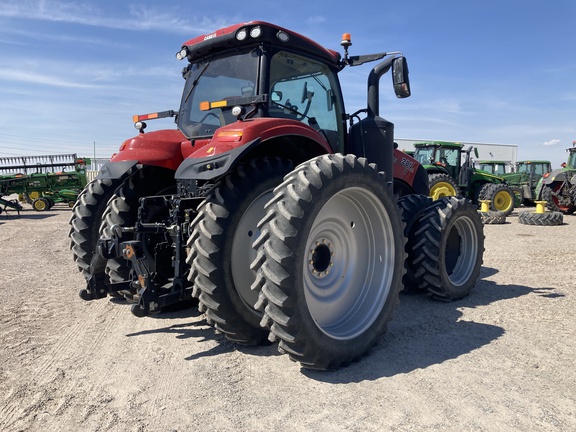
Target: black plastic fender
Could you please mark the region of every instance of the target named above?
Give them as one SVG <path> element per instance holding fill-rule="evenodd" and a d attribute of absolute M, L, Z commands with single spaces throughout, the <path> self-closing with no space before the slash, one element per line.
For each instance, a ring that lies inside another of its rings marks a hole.
<path fill-rule="evenodd" d="M 254 140 L 227 152 L 202 158 L 189 158 L 184 160 L 177 170 L 175 175 L 176 181 L 185 180 L 212 180 L 225 174 L 237 165 L 244 155 L 260 144 L 260 137 Z"/>
<path fill-rule="evenodd" d="M 134 166 L 138 164 L 138 161 L 134 160 L 130 161 L 124 161 L 116 162 L 110 161 L 103 165 L 98 174 L 96 178 L 109 179 L 117 179 L 121 178 L 131 170 Z"/>

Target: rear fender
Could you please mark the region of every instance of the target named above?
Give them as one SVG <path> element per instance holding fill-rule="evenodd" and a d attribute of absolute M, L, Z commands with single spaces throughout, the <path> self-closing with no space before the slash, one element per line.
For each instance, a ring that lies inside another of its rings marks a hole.
<path fill-rule="evenodd" d="M 147 133 L 142 133 L 123 142 L 118 152 L 113 155 L 110 161 L 114 163 L 123 162 L 132 162 L 147 165 L 158 166 L 170 169 L 175 171 L 184 159 L 182 152 L 182 142 L 187 141 L 184 135 L 178 130 L 161 130 Z"/>
<path fill-rule="evenodd" d="M 397 149 L 394 149 L 394 154 L 393 173 L 395 181 L 409 186 L 413 192 L 417 194 L 428 195 L 429 191 L 428 175 L 423 165 L 422 165 L 415 159 L 403 152 Z"/>
<path fill-rule="evenodd" d="M 260 144 L 260 139 L 258 138 L 241 146 L 233 147 L 228 144 L 219 146 L 209 144 L 196 152 L 182 162 L 176 172 L 175 176 L 177 180 L 210 180 L 218 177 L 230 171 L 245 154 L 249 153 L 252 149 Z"/>
<path fill-rule="evenodd" d="M 545 175 L 542 178 L 542 184 L 548 185 L 554 182 L 561 182 L 568 181 L 576 175 L 576 171 L 569 170 L 563 169 L 556 169 Z"/>
<path fill-rule="evenodd" d="M 232 169 L 249 154 L 261 145 L 276 138 L 287 137 L 299 137 L 304 139 L 308 142 L 316 142 L 320 153 L 334 153 L 328 142 L 321 133 L 299 121 L 285 119 L 267 118 L 258 118 L 233 123 L 218 129 L 212 139 L 190 154 L 179 167 L 176 173 L 176 178 L 180 180 L 209 180 L 214 179 L 226 173 Z"/>

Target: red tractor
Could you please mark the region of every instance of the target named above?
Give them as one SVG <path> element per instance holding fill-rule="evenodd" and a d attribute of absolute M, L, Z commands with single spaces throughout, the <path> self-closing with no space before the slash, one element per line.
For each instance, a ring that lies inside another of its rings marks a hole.
<path fill-rule="evenodd" d="M 209 322 L 231 341 L 248 345 L 277 340 L 281 349 L 306 368 L 334 369 L 356 360 L 368 351 L 384 331 L 404 285 L 426 291 L 446 301 L 467 295 L 478 277 L 483 253 L 482 224 L 474 205 L 453 197 L 431 202 L 426 171 L 415 159 L 395 149 L 392 123 L 379 116 L 379 80 L 389 70 L 397 98 L 410 97 L 407 62 L 400 52 L 349 57 L 350 36 L 343 35 L 344 57 L 292 31 L 266 22 L 253 21 L 230 26 L 185 42 L 176 58 L 186 62 L 183 72 L 185 83 L 179 110 L 134 117 L 139 134 L 124 143 L 81 194 L 72 214 L 70 237 L 74 257 L 88 284 L 79 294 L 84 301 L 113 296 L 133 301 L 132 312 L 138 317 L 159 312 L 163 307 L 194 298 Z M 346 115 L 338 74 L 343 69 L 382 59 L 369 73 L 367 108 Z M 147 119 L 175 117 L 177 129 L 144 133 Z"/>

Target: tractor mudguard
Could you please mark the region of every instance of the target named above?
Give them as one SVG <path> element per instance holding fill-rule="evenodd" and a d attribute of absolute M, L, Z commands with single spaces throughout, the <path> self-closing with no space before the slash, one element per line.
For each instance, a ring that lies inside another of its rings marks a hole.
<path fill-rule="evenodd" d="M 222 153 L 218 153 L 214 150 L 215 155 L 204 157 L 191 157 L 184 160 L 180 165 L 176 172 L 175 177 L 178 180 L 210 180 L 218 177 L 230 171 L 244 155 L 260 144 L 260 138 L 257 138 L 243 145 Z"/>
<path fill-rule="evenodd" d="M 126 161 L 116 162 L 110 161 L 103 165 L 98 174 L 96 178 L 103 179 L 118 179 L 123 177 L 127 173 L 139 162 L 136 159 L 131 161 Z"/>
<path fill-rule="evenodd" d="M 552 171 L 547 175 L 545 174 L 542 178 L 542 184 L 547 185 L 557 181 L 560 182 L 567 181 L 571 178 L 576 177 L 576 172 L 571 170 L 561 169 L 556 169 Z"/>
<path fill-rule="evenodd" d="M 115 162 L 136 161 L 143 165 L 159 166 L 175 171 L 184 159 L 183 152 L 183 142 L 190 146 L 190 143 L 179 130 L 159 130 L 140 134 L 123 142 L 118 152 L 111 157 L 111 162 Z"/>
<path fill-rule="evenodd" d="M 424 195 L 428 195 L 430 191 L 429 189 L 428 174 L 424 165 L 421 165 L 417 160 L 397 149 L 394 149 L 393 172 L 394 179 L 399 179 L 411 187 L 413 193 Z"/>

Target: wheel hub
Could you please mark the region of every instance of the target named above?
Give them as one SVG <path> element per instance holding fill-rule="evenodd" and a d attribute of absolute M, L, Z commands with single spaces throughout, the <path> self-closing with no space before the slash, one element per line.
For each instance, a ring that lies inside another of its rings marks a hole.
<path fill-rule="evenodd" d="M 321 241 L 317 241 L 315 248 L 310 250 L 309 269 L 312 275 L 321 278 L 326 275 L 328 275 L 333 264 L 332 258 L 334 255 L 334 251 L 332 250 L 333 244 L 326 239 L 322 239 Z"/>

